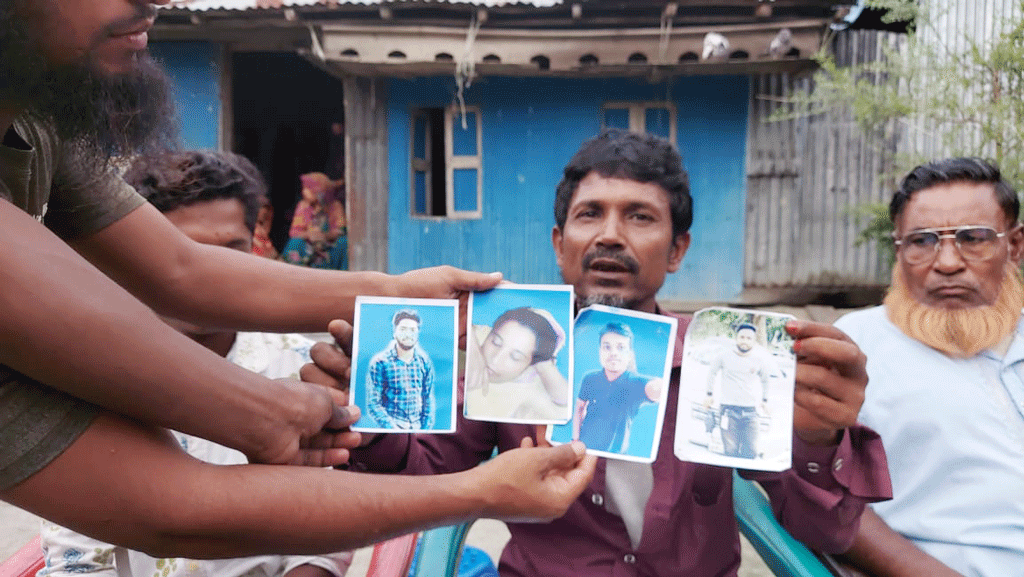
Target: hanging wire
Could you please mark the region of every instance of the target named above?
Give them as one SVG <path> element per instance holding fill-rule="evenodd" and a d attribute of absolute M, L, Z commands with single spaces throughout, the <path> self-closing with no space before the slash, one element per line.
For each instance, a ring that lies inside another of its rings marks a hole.
<path fill-rule="evenodd" d="M 456 65 L 454 74 L 456 83 L 456 100 L 459 107 L 462 129 L 468 130 L 464 97 L 464 91 L 470 87 L 475 74 L 475 64 L 474 49 L 476 37 L 481 25 L 478 11 L 474 11 L 467 29 L 465 44 L 461 57 L 456 59 Z"/>
<path fill-rule="evenodd" d="M 677 11 L 677 4 L 671 3 L 666 5 L 661 15 L 660 28 L 660 36 L 658 64 L 669 64 L 667 58 L 669 43 L 671 38 L 673 21 L 675 15 Z"/>

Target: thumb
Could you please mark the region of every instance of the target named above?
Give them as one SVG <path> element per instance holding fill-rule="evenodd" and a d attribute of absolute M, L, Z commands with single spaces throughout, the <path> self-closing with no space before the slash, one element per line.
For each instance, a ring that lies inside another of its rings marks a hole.
<path fill-rule="evenodd" d="M 577 440 L 566 444 L 546 449 L 547 457 L 546 463 L 548 472 L 573 469 L 585 455 L 586 451 L 585 445 Z"/>
<path fill-rule="evenodd" d="M 453 283 L 454 288 L 471 292 L 488 290 L 498 285 L 503 280 L 503 274 L 500 272 L 484 273 L 460 270 L 456 278 Z"/>
<path fill-rule="evenodd" d="M 343 320 L 335 319 L 328 324 L 328 331 L 334 339 L 336 343 L 346 354 L 350 355 L 352 346 L 353 328 L 351 324 Z"/>
<path fill-rule="evenodd" d="M 341 430 L 350 426 L 359 420 L 361 413 L 358 407 L 354 406 L 340 406 L 332 403 L 332 415 L 322 429 L 333 431 Z"/>
<path fill-rule="evenodd" d="M 569 491 L 577 495 L 581 493 L 590 483 L 596 471 L 597 457 L 593 455 L 585 455 L 574 468 L 568 471 L 565 476 Z"/>

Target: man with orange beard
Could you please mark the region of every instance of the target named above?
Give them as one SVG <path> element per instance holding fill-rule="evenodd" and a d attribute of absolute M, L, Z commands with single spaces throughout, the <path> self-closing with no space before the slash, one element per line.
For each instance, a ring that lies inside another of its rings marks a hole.
<path fill-rule="evenodd" d="M 1019 574 L 1024 563 L 1024 325 L 1020 322 L 1024 293 L 1018 266 L 1024 254 L 1024 230 L 1018 221 L 1019 199 L 994 165 L 975 158 L 956 158 L 920 165 L 904 178 L 890 205 L 896 248 L 892 285 L 883 306 L 846 315 L 835 325 L 854 339 L 868 357 L 869 384 L 859 420 L 881 434 L 888 455 L 894 498 L 866 511 L 856 541 L 847 556 L 850 561 L 875 575 L 962 575 L 993 577 Z"/>

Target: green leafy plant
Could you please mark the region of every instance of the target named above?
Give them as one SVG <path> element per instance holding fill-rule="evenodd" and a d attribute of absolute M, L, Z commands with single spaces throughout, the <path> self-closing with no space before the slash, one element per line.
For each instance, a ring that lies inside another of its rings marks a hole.
<path fill-rule="evenodd" d="M 912 22 L 903 42 L 884 47 L 880 60 L 841 67 L 829 48 L 831 41 L 814 57 L 820 67 L 814 76 L 811 90 L 788 99 L 791 107 L 784 107 L 773 117 L 779 119 L 841 111 L 848 113 L 862 132 L 881 147 L 897 141 L 896 152 L 889 150 L 890 170 L 877 176 L 891 186 L 913 167 L 938 157 L 973 156 L 990 159 L 999 165 L 1005 177 L 1018 191 L 1024 183 L 1024 15 L 1024 0 L 1016 13 L 993 15 L 998 29 L 988 38 L 971 38 L 958 29 L 939 29 L 938 0 L 867 0 L 866 6 L 884 10 L 886 22 Z M 891 241 L 892 228 L 885 206 L 874 204 L 850 208 L 866 225 L 859 235 L 858 244 L 874 241 L 892 263 L 894 248 Z"/>
<path fill-rule="evenodd" d="M 887 267 L 891 268 L 895 261 L 895 247 L 893 240 L 894 225 L 889 218 L 889 209 L 886 203 L 869 203 L 852 207 L 850 212 L 861 222 L 866 222 L 864 228 L 859 231 L 855 243 L 857 247 L 867 243 L 875 242 L 884 255 Z"/>

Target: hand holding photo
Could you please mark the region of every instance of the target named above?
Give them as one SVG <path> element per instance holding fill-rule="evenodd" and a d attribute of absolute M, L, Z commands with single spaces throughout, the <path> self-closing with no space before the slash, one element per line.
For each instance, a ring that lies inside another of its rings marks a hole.
<path fill-rule="evenodd" d="M 581 310 L 574 326 L 576 349 L 574 353 L 576 381 L 573 421 L 567 424 L 548 428 L 547 439 L 553 443 L 564 443 L 577 438 L 586 444 L 588 452 L 609 458 L 641 462 L 653 462 L 657 454 L 663 424 L 677 323 L 675 318 L 598 305 Z"/>
<path fill-rule="evenodd" d="M 349 403 L 362 408 L 362 416 L 351 430 L 362 432 L 455 432 L 455 399 L 458 315 L 458 300 L 406 299 L 361 296 L 356 299 Z"/>
<path fill-rule="evenodd" d="M 565 328 L 571 326 L 573 291 L 570 285 L 510 285 L 470 295 L 468 316 L 470 325 L 467 335 L 464 414 L 469 419 L 502 422 L 527 423 L 565 423 L 570 417 L 569 397 L 572 360 L 572 336 Z"/>
<path fill-rule="evenodd" d="M 780 471 L 791 467 L 793 404 L 796 358 L 792 348 L 793 341 L 785 329 L 786 323 L 794 318 L 790 315 L 725 308 L 709 308 L 696 312 L 687 332 L 681 371 L 679 400 L 674 448 L 676 456 L 681 460 L 748 469 Z"/>

